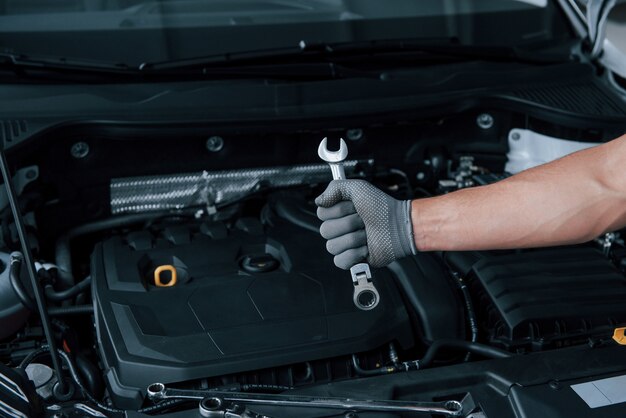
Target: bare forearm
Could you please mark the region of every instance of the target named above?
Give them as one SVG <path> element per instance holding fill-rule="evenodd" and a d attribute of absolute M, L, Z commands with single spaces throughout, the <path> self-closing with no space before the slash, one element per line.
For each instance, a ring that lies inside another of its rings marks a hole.
<path fill-rule="evenodd" d="M 598 147 L 579 152 L 545 165 L 524 172 L 496 184 L 453 192 L 447 195 L 413 201 L 411 215 L 416 245 L 420 251 L 441 250 L 470 250 L 536 247 L 583 242 L 603 233 L 626 225 L 626 135 L 616 140 Z"/>

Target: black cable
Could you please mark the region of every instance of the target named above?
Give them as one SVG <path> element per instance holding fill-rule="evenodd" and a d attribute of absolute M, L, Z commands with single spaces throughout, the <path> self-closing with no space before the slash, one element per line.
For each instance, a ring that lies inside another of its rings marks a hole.
<path fill-rule="evenodd" d="M 86 398 L 100 409 L 112 413 L 123 413 L 126 411 L 105 405 L 100 402 L 88 391 L 83 383 L 81 378 L 77 371 L 77 367 L 67 353 L 61 350 L 57 350 L 58 354 L 66 365 L 72 379 Z M 137 412 L 142 413 L 149 413 L 158 412 L 181 404 L 190 401 L 188 400 L 168 400 L 155 405 L 139 409 Z M 24 369 L 34 360 L 39 356 L 43 354 L 50 354 L 50 349 L 47 345 L 42 347 L 32 352 L 21 362 L 19 367 Z"/>
<path fill-rule="evenodd" d="M 468 321 L 470 328 L 471 335 L 470 340 L 473 343 L 477 342 L 479 329 L 478 328 L 478 323 L 474 308 L 469 291 L 466 284 L 464 279 L 456 272 L 452 271 L 451 274 L 457 282 L 461 291 L 462 296 L 465 304 L 466 312 L 468 317 Z M 471 353 L 468 352 L 465 358 L 465 361 L 469 361 Z"/>
<path fill-rule="evenodd" d="M 123 413 L 126 411 L 105 405 L 100 402 L 88 391 L 77 370 L 77 366 L 69 356 L 68 354 L 61 350 L 57 350 L 59 355 L 65 363 L 74 382 L 87 399 L 97 407 L 102 410 L 113 413 Z M 194 399 L 175 399 L 163 401 L 157 404 L 139 409 L 135 412 L 146 414 L 158 412 L 181 405 L 187 402 L 194 402 Z M 245 384 L 240 387 L 245 391 L 261 390 L 283 391 L 293 389 L 291 386 L 256 384 Z M 19 367 L 24 369 L 33 361 L 42 354 L 49 354 L 50 348 L 46 346 L 42 347 L 32 352 L 20 363 Z"/>
<path fill-rule="evenodd" d="M 86 398 L 91 402 L 101 409 L 109 412 L 118 413 L 124 413 L 124 411 L 119 409 L 113 408 L 103 404 L 96 400 L 86 388 L 85 388 L 73 362 L 70 358 L 65 352 L 61 350 L 57 350 L 58 353 L 65 362 L 67 367 L 74 382 L 78 387 Z M 59 381 L 63 380 L 58 377 Z"/>
<path fill-rule="evenodd" d="M 23 255 L 19 252 L 13 252 L 10 257 L 10 265 L 9 278 L 13 289 L 23 305 L 32 311 L 36 310 L 35 304 L 32 298 L 25 289 L 21 281 L 20 273 L 23 260 Z M 62 301 L 73 297 L 85 291 L 91 284 L 91 276 L 68 289 L 57 292 L 50 286 L 46 286 L 45 291 L 46 298 L 53 301 Z M 49 311 L 50 312 L 57 308 L 50 308 Z M 75 312 L 85 312 L 79 310 Z"/>
<path fill-rule="evenodd" d="M 91 277 L 89 276 L 80 282 L 73 286 L 67 289 L 60 291 L 56 291 L 50 286 L 46 286 L 45 291 L 46 298 L 50 300 L 58 302 L 66 300 L 76 296 L 86 290 L 91 284 Z"/>
<path fill-rule="evenodd" d="M 392 373 L 398 370 L 396 366 L 385 367 L 381 367 L 373 369 L 364 369 L 360 367 L 356 354 L 352 354 L 352 364 L 355 371 L 359 376 L 375 376 L 379 375 Z"/>
<path fill-rule="evenodd" d="M 56 344 L 47 313 L 43 291 L 39 286 L 37 274 L 25 225 L 18 202 L 7 160 L 4 149 L 0 148 L 0 169 L 4 183 L 9 205 L 12 212 L 24 259 L 33 290 L 36 304 L 41 320 L 42 328 L 48 344 L 51 348 L 53 354 L 51 355 L 53 368 L 58 375 L 61 376 L 61 365 L 56 353 Z M 67 393 L 66 383 L 60 377 L 58 385 L 59 392 L 63 393 Z"/>
<path fill-rule="evenodd" d="M 49 309 L 49 315 L 52 316 L 79 315 L 84 314 L 93 314 L 94 310 L 93 305 L 78 305 L 74 306 L 53 307 Z"/>
<path fill-rule="evenodd" d="M 155 217 L 162 216 L 162 212 L 156 213 L 145 213 L 122 215 L 87 223 L 71 229 L 57 240 L 56 245 L 55 254 L 56 264 L 59 269 L 59 277 L 65 282 L 68 287 L 74 285 L 74 281 L 71 252 L 71 241 L 80 236 L 84 235 L 135 224 L 145 222 Z"/>
<path fill-rule="evenodd" d="M 430 367 L 436 356 L 443 349 L 449 349 L 464 350 L 487 358 L 498 359 L 511 357 L 513 355 L 506 351 L 479 343 L 462 340 L 449 340 L 445 339 L 435 341 L 428 349 L 421 360 L 402 362 L 396 365 L 390 366 L 385 366 L 373 369 L 364 369 L 359 366 L 357 357 L 354 353 L 352 356 L 352 364 L 357 375 L 362 376 L 373 376 L 392 373 L 396 372 L 422 369 Z"/>
<path fill-rule="evenodd" d="M 139 413 L 148 414 L 158 412 L 178 406 L 188 402 L 194 402 L 194 400 L 188 399 L 175 399 L 173 400 L 167 400 L 151 406 L 142 408 L 137 411 Z"/>
<path fill-rule="evenodd" d="M 506 351 L 493 347 L 475 342 L 471 342 L 462 340 L 451 340 L 446 339 L 435 341 L 428 349 L 422 359 L 417 362 L 420 369 L 426 368 L 430 366 L 439 352 L 443 349 L 449 349 L 464 350 L 484 357 L 496 359 L 507 358 L 511 357 L 513 355 Z"/>
<path fill-rule="evenodd" d="M 71 241 L 76 238 L 90 234 L 128 226 L 140 223 L 149 222 L 168 217 L 177 216 L 181 217 L 190 216 L 194 216 L 198 209 L 206 209 L 206 205 L 195 205 L 179 210 L 170 210 L 141 213 L 118 215 L 109 218 L 98 220 L 75 227 L 69 230 L 57 240 L 55 250 L 55 262 L 59 270 L 59 278 L 69 287 L 75 284 L 73 272 L 71 248 Z M 235 197 L 228 201 L 219 203 L 214 206 L 219 210 L 237 204 L 266 191 L 270 189 L 263 184 L 259 182 L 254 185 L 252 190 Z"/>
<path fill-rule="evenodd" d="M 24 287 L 21 278 L 21 268 L 23 260 L 23 255 L 19 252 L 14 252 L 10 254 L 9 277 L 10 283 L 16 295 L 22 304 L 31 311 L 35 311 L 36 309 L 35 303 Z"/>
<path fill-rule="evenodd" d="M 74 227 L 68 231 L 57 240 L 55 248 L 55 262 L 59 270 L 59 276 L 65 283 L 69 287 L 74 285 L 75 281 L 73 271 L 71 249 L 71 244 L 72 240 L 85 235 L 96 233 L 147 222 L 168 217 L 177 216 L 181 217 L 192 216 L 200 208 L 205 208 L 205 206 L 194 206 L 179 210 L 173 210 L 117 215 L 109 218 L 98 220 Z M 217 205 L 218 209 L 243 201 L 243 197 L 235 200 Z M 250 196 L 246 194 L 246 198 Z"/>
<path fill-rule="evenodd" d="M 22 369 L 24 369 L 33 361 L 38 357 L 43 354 L 49 353 L 49 349 L 46 345 L 28 354 L 20 363 L 18 367 Z"/>
<path fill-rule="evenodd" d="M 281 392 L 294 389 L 290 386 L 279 385 L 267 384 L 241 384 L 241 390 L 245 392 L 250 391 L 268 391 Z"/>

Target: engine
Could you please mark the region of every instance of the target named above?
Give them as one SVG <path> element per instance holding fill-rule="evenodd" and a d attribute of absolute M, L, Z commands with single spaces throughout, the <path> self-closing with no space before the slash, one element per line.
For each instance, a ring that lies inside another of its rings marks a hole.
<path fill-rule="evenodd" d="M 393 375 L 427 367 L 455 366 L 489 356 L 491 348 L 498 356 L 548 352 L 558 348 L 603 345 L 617 327 L 626 325 L 626 248 L 618 232 L 578 246 L 504 251 L 419 253 L 372 272 L 372 281 L 381 296 L 376 309 L 359 310 L 353 302 L 354 286 L 349 272 L 336 268 L 320 234 L 314 201 L 331 177 L 327 165 L 320 164 L 314 153 L 322 132 L 299 132 L 266 136 L 233 135 L 216 149 L 196 158 L 199 140 L 181 141 L 177 161 L 169 161 L 170 138 L 159 139 L 153 149 L 157 158 L 138 171 L 131 152 L 119 153 L 119 167 L 110 164 L 109 156 L 118 149 L 97 136 L 89 141 L 93 154 L 83 159 L 49 150 L 67 173 L 46 165 L 48 160 L 36 161 L 34 178 L 25 167 L 17 176 L 26 180 L 21 197 L 54 332 L 62 345 L 72 377 L 83 381 L 79 391 L 91 393 L 104 409 L 162 408 L 147 398 L 147 388 L 156 382 L 182 390 L 214 390 L 269 393 L 306 389 L 325 383 L 330 388 L 363 377 Z M 389 125 L 345 132 L 352 155 L 345 168 L 349 177 L 366 179 L 397 199 L 424 198 L 499 181 L 528 166 L 529 144 L 540 139 L 534 131 L 503 126 L 466 128 L 478 139 L 468 144 L 457 141 L 415 139 L 425 126 Z M 15 282 L 28 283 L 27 269 L 15 268 L 14 257 L 0 252 L 0 359 L 42 378 L 36 393 L 50 401 L 55 380 L 29 286 L 17 290 Z M 0 239 L 10 248 L 19 248 L 12 223 L 4 217 L 0 225 Z M 460 132 L 439 121 L 428 127 L 442 138 L 458 137 Z M 142 150 L 153 144 L 146 139 L 131 139 L 129 149 Z M 459 127 L 475 120 L 474 114 L 458 116 Z M 432 347 L 456 341 L 433 355 Z M 469 356 L 467 348 L 478 345 L 484 349 Z M 396 147 L 385 148 L 388 137 L 396 138 Z M 261 154 L 260 142 L 275 152 Z"/>
<path fill-rule="evenodd" d="M 465 253 L 447 253 L 446 259 L 457 271 L 462 272 L 469 282 L 481 327 L 481 333 L 490 343 L 512 351 L 529 352 L 587 343 L 612 333 L 615 328 L 626 322 L 626 311 L 621 302 L 626 295 L 626 282 L 623 274 L 610 259 L 597 248 L 582 246 L 500 253 L 469 254 Z"/>
<path fill-rule="evenodd" d="M 215 222 L 169 227 L 155 232 L 146 230 L 111 238 L 97 245 L 92 260 L 93 295 L 96 312 L 96 328 L 108 385 L 116 403 L 130 409 L 140 406 L 148 386 L 153 382 L 174 383 L 271 368 L 283 373 L 284 377 L 262 382 L 266 384 L 289 386 L 309 382 L 312 376 L 288 376 L 288 369 L 279 367 L 369 351 L 393 341 L 402 350 L 415 345 L 407 311 L 388 271 L 376 272 L 382 305 L 368 312 L 357 309 L 352 302 L 352 283 L 347 272 L 339 271 L 325 255 L 324 244 L 319 234 L 278 218 L 268 225 L 255 218 L 240 218 L 231 225 Z"/>
<path fill-rule="evenodd" d="M 96 245 L 92 258 L 93 295 L 100 358 L 105 369 L 106 383 L 115 404 L 128 408 L 139 408 L 151 383 L 217 387 L 253 382 L 269 387 L 296 387 L 322 381 L 330 382 L 363 375 L 363 367 L 351 372 L 354 353 L 361 353 L 361 362 L 376 371 L 393 362 L 398 352 L 415 357 L 423 345 L 444 339 L 479 339 L 512 352 L 530 352 L 581 344 L 610 334 L 615 327 L 626 322 L 626 307 L 620 302 L 626 295 L 626 279 L 613 260 L 593 245 L 535 250 L 432 254 L 420 254 L 375 271 L 374 279 L 381 296 L 381 306 L 368 312 L 357 309 L 352 302 L 353 287 L 348 273 L 337 269 L 325 251 L 310 191 L 295 190 L 269 193 L 254 216 L 230 216 L 222 220 L 186 222 L 143 229 L 112 237 Z M 112 210 L 135 211 L 156 194 L 162 205 L 191 206 L 208 175 L 219 183 L 222 173 L 181 176 L 183 184 L 195 193 L 180 191 L 181 181 L 169 186 L 163 178 L 126 179 L 112 182 Z M 470 156 L 463 156 L 447 178 L 437 181 L 438 193 L 499 181 L 508 175 L 484 172 Z M 290 182 L 297 173 L 308 172 L 307 182 L 319 166 L 229 173 L 230 194 L 253 190 L 250 173 L 268 183 Z M 143 187 L 127 190 L 141 182 L 156 184 L 142 195 Z M 225 194 L 211 201 L 217 205 L 234 197 Z M 361 167 L 355 162 L 349 168 L 357 176 Z"/>

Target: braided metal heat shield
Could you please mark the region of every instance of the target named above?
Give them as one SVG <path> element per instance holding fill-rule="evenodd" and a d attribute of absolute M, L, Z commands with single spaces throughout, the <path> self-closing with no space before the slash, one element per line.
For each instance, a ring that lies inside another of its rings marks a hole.
<path fill-rule="evenodd" d="M 332 179 L 328 164 L 313 164 L 224 171 L 207 171 L 196 173 L 136 177 L 112 179 L 110 184 L 111 208 L 112 214 L 136 213 L 154 211 L 175 210 L 198 206 L 210 207 L 231 201 L 253 192 L 259 187 L 276 188 L 328 182 Z M 344 161 L 346 175 L 354 174 L 358 161 Z"/>

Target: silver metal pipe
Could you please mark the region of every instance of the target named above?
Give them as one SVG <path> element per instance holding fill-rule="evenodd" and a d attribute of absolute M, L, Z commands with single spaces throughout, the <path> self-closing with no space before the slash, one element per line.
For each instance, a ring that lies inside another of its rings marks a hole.
<path fill-rule="evenodd" d="M 210 207 L 235 199 L 253 191 L 261 185 L 271 188 L 287 187 L 327 182 L 332 179 L 326 164 L 310 164 L 223 171 L 208 171 L 193 173 L 136 177 L 112 179 L 110 184 L 111 206 L 111 214 L 135 213 L 157 211 L 175 210 L 198 206 Z M 345 170 L 350 174 L 354 173 L 358 160 L 344 162 Z"/>

